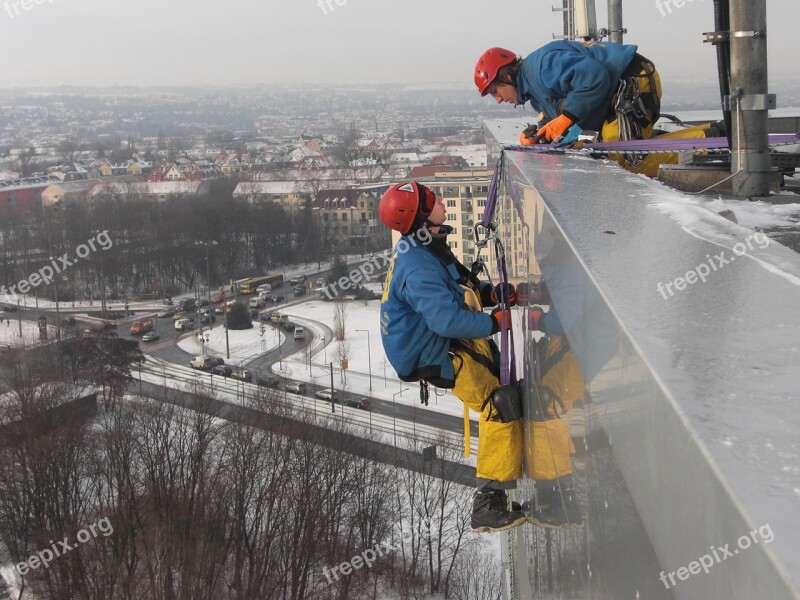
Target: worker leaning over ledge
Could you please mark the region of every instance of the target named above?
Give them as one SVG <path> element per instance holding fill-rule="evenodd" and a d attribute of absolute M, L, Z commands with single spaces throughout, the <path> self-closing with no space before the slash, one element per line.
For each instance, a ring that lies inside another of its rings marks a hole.
<path fill-rule="evenodd" d="M 482 312 L 482 305 L 496 305 L 495 292 L 489 283 L 479 281 L 452 254 L 445 238 L 453 229 L 446 225 L 446 210 L 443 199 L 421 184 L 410 182 L 393 185 L 383 196 L 379 205 L 379 215 L 383 223 L 403 235 L 395 247 L 386 280 L 381 305 L 381 336 L 386 355 L 402 381 L 424 381 L 437 387 L 449 389 L 469 408 L 480 413 L 477 465 L 477 490 L 474 495 L 471 524 L 474 531 L 499 531 L 526 523 L 526 517 L 517 504 L 508 505 L 507 489 L 514 489 L 522 470 L 521 405 L 516 385 L 500 386 L 496 347 L 486 338 L 499 330 L 503 321 L 510 327 L 510 310 L 496 308 L 491 315 Z M 509 286 L 506 291 L 513 296 L 513 287 Z M 465 435 L 469 432 L 467 419 Z"/>
<path fill-rule="evenodd" d="M 475 65 L 474 81 L 482 96 L 491 95 L 499 103 L 507 102 L 517 106 L 529 102 L 534 109 L 540 112 L 540 123 L 530 126 L 519 135 L 522 145 L 575 141 L 581 130 L 597 131 L 603 142 L 650 139 L 660 114 L 662 91 L 660 77 L 653 63 L 638 53 L 637 46 L 595 42 L 579 42 L 559 40 L 548 43 L 523 59 L 510 50 L 494 47 L 484 52 Z M 677 154 L 650 155 L 643 159 L 630 156 L 611 156 L 630 171 L 655 177 L 659 164 L 678 162 Z M 665 135 L 674 138 L 704 138 L 708 124 Z"/>

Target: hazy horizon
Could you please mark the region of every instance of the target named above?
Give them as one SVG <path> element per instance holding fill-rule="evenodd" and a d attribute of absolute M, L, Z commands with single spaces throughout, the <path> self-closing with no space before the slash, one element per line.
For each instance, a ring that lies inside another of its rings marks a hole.
<path fill-rule="evenodd" d="M 109 87 L 245 87 L 271 85 L 308 86 L 312 89 L 366 85 L 434 85 L 470 87 L 474 62 L 485 48 L 499 44 L 525 56 L 561 30 L 561 13 L 550 10 L 559 0 L 508 0 L 501 5 L 487 0 L 441 0 L 435 3 L 412 0 L 401 2 L 354 0 L 278 0 L 268 3 L 245 0 L 223 5 L 205 0 L 174 0 L 168 4 L 147 0 L 131 5 L 85 0 L 4 0 L 0 5 L 0 49 L 12 65 L 0 77 L 0 88 Z M 625 2 L 624 25 L 629 29 L 625 41 L 639 45 L 641 53 L 654 60 L 663 77 L 683 80 L 716 77 L 715 48 L 702 42 L 703 32 L 713 30 L 713 4 L 711 0 L 689 0 L 679 9 L 672 0 Z M 771 0 L 767 9 L 771 79 L 798 74 L 794 62 L 799 45 L 792 28 L 800 11 L 791 0 Z M 598 27 L 606 27 L 605 2 L 597 1 Z M 486 26 L 509 19 L 513 24 Z"/>

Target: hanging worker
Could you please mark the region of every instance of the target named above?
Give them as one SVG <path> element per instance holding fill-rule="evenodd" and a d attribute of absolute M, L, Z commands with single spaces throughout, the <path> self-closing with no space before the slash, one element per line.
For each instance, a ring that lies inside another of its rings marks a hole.
<path fill-rule="evenodd" d="M 517 503 L 508 504 L 507 490 L 515 488 L 522 471 L 521 407 L 517 385 L 501 386 L 494 345 L 486 338 L 500 330 L 502 324 L 510 327 L 510 310 L 498 307 L 490 314 L 482 312 L 482 307 L 492 305 L 501 290 L 494 290 L 488 282 L 481 282 L 455 258 L 445 239 L 453 229 L 445 224 L 447 216 L 443 200 L 424 185 L 409 182 L 392 185 L 382 197 L 379 206 L 379 216 L 386 226 L 402 234 L 395 247 L 385 282 L 380 311 L 381 336 L 386 355 L 402 381 L 421 381 L 422 391 L 429 384 L 452 391 L 468 408 L 480 413 L 476 477 L 477 489 L 473 497 L 471 525 L 476 532 L 505 530 L 526 523 L 526 517 Z M 468 447 L 468 420 L 464 429 Z M 513 287 L 504 289 L 513 298 Z"/>
<path fill-rule="evenodd" d="M 520 143 L 524 145 L 575 140 L 581 130 L 597 131 L 600 140 L 608 142 L 649 139 L 660 114 L 662 89 L 659 75 L 652 62 L 637 52 L 637 46 L 592 41 L 584 42 L 557 40 L 547 44 L 523 59 L 510 50 L 494 47 L 484 52 L 475 65 L 474 81 L 482 96 L 491 95 L 499 103 L 523 105 L 527 102 L 540 114 L 540 122 L 530 126 L 520 134 Z M 659 164 L 678 162 L 677 153 L 663 155 L 612 155 L 629 171 L 655 176 Z M 709 124 L 675 132 L 666 136 L 676 138 L 704 138 Z"/>

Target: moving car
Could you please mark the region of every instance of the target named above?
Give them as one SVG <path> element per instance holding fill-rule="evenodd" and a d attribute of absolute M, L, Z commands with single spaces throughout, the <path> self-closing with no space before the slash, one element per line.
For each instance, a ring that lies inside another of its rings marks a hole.
<path fill-rule="evenodd" d="M 210 314 L 206 313 L 208 314 L 203 314 L 200 319 L 200 323 L 203 324 L 209 324 L 216 321 L 216 317 L 214 315 Z"/>
<path fill-rule="evenodd" d="M 285 385 L 286 392 L 290 392 L 298 394 L 305 395 L 306 391 L 306 384 L 302 382 L 292 382 Z"/>
<path fill-rule="evenodd" d="M 211 368 L 211 373 L 214 375 L 220 375 L 224 377 L 228 377 L 232 375 L 232 370 L 230 366 L 224 365 L 217 365 Z"/>
<path fill-rule="evenodd" d="M 272 313 L 271 311 L 265 311 L 258 313 L 258 320 L 262 322 L 269 322 L 271 321 Z"/>
<path fill-rule="evenodd" d="M 224 365 L 225 361 L 222 357 L 214 355 L 209 355 L 208 357 L 212 362 L 212 366 Z"/>
<path fill-rule="evenodd" d="M 295 276 L 290 279 L 290 283 L 295 284 L 299 284 L 305 282 L 307 277 L 304 275 L 298 275 L 296 276 Z"/>
<path fill-rule="evenodd" d="M 175 321 L 174 325 L 175 331 L 182 331 L 194 328 L 194 319 L 190 318 L 182 318 Z"/>
<path fill-rule="evenodd" d="M 131 335 L 140 335 L 152 331 L 154 325 L 152 319 L 141 319 L 133 322 L 129 330 Z"/>
<path fill-rule="evenodd" d="M 351 407 L 358 408 L 364 410 L 370 410 L 370 404 L 368 399 L 350 397 L 344 401 L 344 405 Z"/>
<path fill-rule="evenodd" d="M 297 340 L 301 340 L 305 338 L 305 335 L 304 328 L 298 326 L 294 328 L 294 339 Z"/>
<path fill-rule="evenodd" d="M 293 290 L 294 296 L 302 296 L 306 295 L 306 287 L 303 285 L 297 285 L 293 287 Z"/>
<path fill-rule="evenodd" d="M 339 399 L 338 395 L 329 388 L 325 388 L 320 390 L 315 393 L 315 398 L 321 399 L 329 402 L 338 403 Z"/>
<path fill-rule="evenodd" d="M 276 295 L 272 297 L 272 301 L 273 303 L 277 303 L 284 302 L 287 298 L 283 295 Z"/>
<path fill-rule="evenodd" d="M 241 380 L 247 382 L 252 382 L 252 372 L 248 370 L 244 369 L 234 369 L 230 376 L 233 378 Z"/>
<path fill-rule="evenodd" d="M 169 307 L 157 313 L 157 317 L 162 318 L 171 317 L 176 314 L 176 309 L 173 307 Z"/>
<path fill-rule="evenodd" d="M 211 368 L 214 364 L 210 356 L 194 356 L 190 362 L 190 366 L 195 369 L 201 369 L 206 370 Z"/>
<path fill-rule="evenodd" d="M 152 331 L 145 333 L 142 338 L 142 341 L 147 342 L 151 342 L 160 339 L 160 335 L 156 332 L 155 331 Z"/>
<path fill-rule="evenodd" d="M 259 379 L 259 383 L 268 387 L 276 388 L 280 386 L 280 378 L 276 376 L 272 375 L 268 375 Z"/>

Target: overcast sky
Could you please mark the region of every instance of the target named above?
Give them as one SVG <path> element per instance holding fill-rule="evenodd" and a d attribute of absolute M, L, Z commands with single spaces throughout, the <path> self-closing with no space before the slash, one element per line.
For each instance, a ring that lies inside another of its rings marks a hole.
<path fill-rule="evenodd" d="M 271 83 L 340 84 L 433 82 L 471 84 L 472 68 L 481 51 L 498 44 L 524 55 L 550 40 L 561 28 L 561 14 L 550 10 L 557 0 L 330 0 L 332 9 L 317 4 L 326 0 L 139 0 L 127 3 L 116 0 L 0 0 L 0 87 L 73 85 L 182 85 Z M 713 46 L 702 43 L 702 33 L 713 29 L 713 0 L 685 0 L 683 8 L 657 8 L 656 0 L 624 0 L 624 20 L 629 32 L 624 41 L 640 45 L 640 52 L 653 60 L 666 78 L 711 78 L 716 72 Z M 795 30 L 800 20 L 799 0 L 768 0 L 770 76 L 799 74 L 800 38 Z M 606 0 L 597 0 L 598 26 L 606 26 Z"/>

